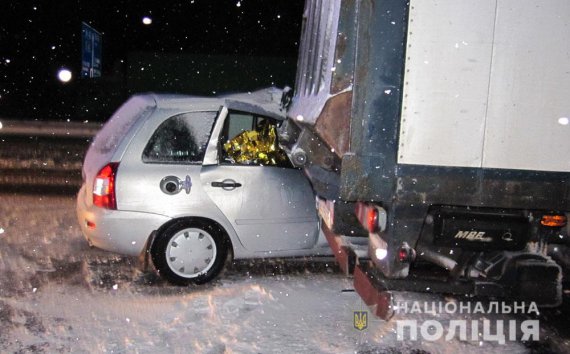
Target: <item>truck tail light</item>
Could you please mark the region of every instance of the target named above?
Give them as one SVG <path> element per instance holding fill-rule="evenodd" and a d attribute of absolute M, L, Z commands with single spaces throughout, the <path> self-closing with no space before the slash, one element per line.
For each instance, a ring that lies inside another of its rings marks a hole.
<path fill-rule="evenodd" d="M 109 163 L 100 170 L 95 178 L 93 189 L 93 204 L 101 208 L 117 210 L 115 188 L 115 179 L 119 163 Z"/>
<path fill-rule="evenodd" d="M 400 248 L 398 252 L 398 260 L 402 263 L 410 263 L 414 261 L 416 254 L 415 250 L 408 245 L 408 244 L 404 242 Z"/>
<path fill-rule="evenodd" d="M 564 227 L 567 223 L 567 217 L 564 215 L 543 215 L 541 219 L 541 225 L 549 227 Z"/>
<path fill-rule="evenodd" d="M 378 229 L 378 219 L 379 215 L 378 211 L 374 208 L 369 208 L 366 213 L 366 226 L 369 231 L 370 232 L 375 233 Z"/>
<path fill-rule="evenodd" d="M 360 223 L 371 233 L 375 233 L 379 231 L 384 231 L 386 227 L 386 211 L 382 208 L 375 205 L 360 202 L 356 204 L 356 208 L 355 212 Z"/>

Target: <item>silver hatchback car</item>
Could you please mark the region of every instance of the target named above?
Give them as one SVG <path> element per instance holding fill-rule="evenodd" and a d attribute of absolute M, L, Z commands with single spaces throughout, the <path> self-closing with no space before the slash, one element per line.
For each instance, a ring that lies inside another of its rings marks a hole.
<path fill-rule="evenodd" d="M 83 184 L 77 198 L 77 217 L 83 233 L 90 244 L 106 250 L 133 256 L 149 256 L 160 275 L 175 284 L 202 283 L 210 281 L 220 272 L 230 251 L 235 259 L 321 255 L 330 255 L 331 251 L 319 230 L 313 191 L 302 171 L 292 168 L 285 159 L 267 165 L 253 159 L 235 158 L 241 147 L 236 145 L 231 156 L 228 148 L 233 138 L 242 134 L 256 134 L 260 129 L 275 128 L 284 117 L 279 104 L 281 91 L 273 88 L 247 94 L 239 94 L 216 98 L 148 94 L 131 97 L 113 116 L 96 136 L 85 157 L 83 169 Z M 248 146 L 257 150 L 254 142 Z"/>

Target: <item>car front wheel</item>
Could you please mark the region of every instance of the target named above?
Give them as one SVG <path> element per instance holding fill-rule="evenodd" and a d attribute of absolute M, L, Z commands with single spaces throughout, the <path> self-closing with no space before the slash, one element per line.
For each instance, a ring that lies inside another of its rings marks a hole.
<path fill-rule="evenodd" d="M 204 221 L 192 220 L 180 220 L 167 228 L 159 234 L 152 247 L 151 254 L 153 262 L 160 275 L 172 283 L 179 285 L 187 285 L 191 283 L 201 284 L 209 282 L 217 276 L 222 269 L 227 256 L 227 239 L 224 232 L 218 227 Z"/>

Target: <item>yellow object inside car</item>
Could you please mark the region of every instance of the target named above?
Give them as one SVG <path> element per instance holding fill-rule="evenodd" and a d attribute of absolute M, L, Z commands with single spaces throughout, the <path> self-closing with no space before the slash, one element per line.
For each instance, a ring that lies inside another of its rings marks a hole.
<path fill-rule="evenodd" d="M 287 157 L 279 147 L 277 139 L 276 129 L 274 125 L 266 123 L 258 130 L 250 130 L 244 131 L 233 138 L 223 145 L 226 156 L 236 163 L 245 164 L 280 165 L 287 161 Z"/>

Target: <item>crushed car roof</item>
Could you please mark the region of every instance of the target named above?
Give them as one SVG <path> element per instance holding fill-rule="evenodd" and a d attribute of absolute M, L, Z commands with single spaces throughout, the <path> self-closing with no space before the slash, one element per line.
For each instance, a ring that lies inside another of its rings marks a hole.
<path fill-rule="evenodd" d="M 167 109 L 185 109 L 193 105 L 205 105 L 220 106 L 225 105 L 229 109 L 249 112 L 270 117 L 281 120 L 285 119 L 285 111 L 280 105 L 283 90 L 274 87 L 270 87 L 256 91 L 230 94 L 216 97 L 208 97 L 168 94 L 159 94 L 153 93 L 137 95 L 139 97 L 150 103 L 151 99 L 158 108 Z"/>

